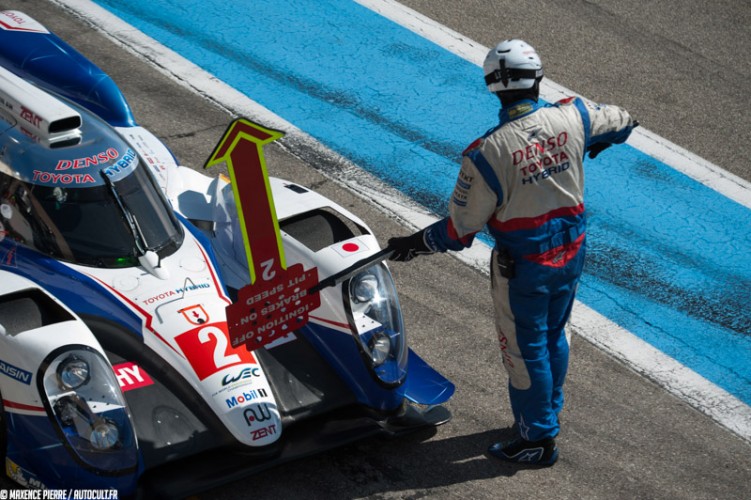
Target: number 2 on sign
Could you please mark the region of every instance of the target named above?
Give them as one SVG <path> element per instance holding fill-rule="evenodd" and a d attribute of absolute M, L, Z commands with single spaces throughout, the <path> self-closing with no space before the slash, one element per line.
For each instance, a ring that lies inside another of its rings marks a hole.
<path fill-rule="evenodd" d="M 260 263 L 263 270 L 262 275 L 262 281 L 270 281 L 275 277 L 276 273 L 274 269 L 275 259 L 270 259 Z"/>

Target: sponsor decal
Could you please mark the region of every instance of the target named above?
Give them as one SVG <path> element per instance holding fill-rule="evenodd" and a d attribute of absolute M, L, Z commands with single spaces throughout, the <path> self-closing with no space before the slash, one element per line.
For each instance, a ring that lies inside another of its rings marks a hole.
<path fill-rule="evenodd" d="M 528 176 L 522 178 L 522 184 L 531 184 L 539 182 L 537 181 L 547 179 L 553 175 L 564 172 L 570 168 L 570 161 L 566 161 L 562 163 L 554 165 L 548 168 L 542 169 L 536 172 L 538 166 L 532 165 L 529 166 L 530 172 Z M 554 162 L 549 157 L 545 157 L 544 160 L 551 160 L 550 162 L 546 161 L 541 163 L 549 164 Z M 561 155 L 567 157 L 563 151 Z"/>
<path fill-rule="evenodd" d="M 566 145 L 568 138 L 568 133 L 564 131 L 555 137 L 550 137 L 546 140 L 539 142 L 529 144 L 524 148 L 517 150 L 512 153 L 513 165 L 516 166 L 525 161 L 533 160 L 546 153 L 551 152 Z"/>
<path fill-rule="evenodd" d="M 41 24 L 18 11 L 10 10 L 0 11 L 0 29 L 11 31 L 16 31 L 42 33 L 49 33 L 49 31 Z"/>
<path fill-rule="evenodd" d="M 202 305 L 198 304 L 181 309 L 177 312 L 180 312 L 189 323 L 196 325 L 201 325 L 207 323 L 209 320 L 209 316 L 206 312 Z"/>
<path fill-rule="evenodd" d="M 17 245 L 14 241 L 11 245 L 12 246 L 0 254 L 0 265 L 10 267 L 16 267 L 16 253 Z"/>
<path fill-rule="evenodd" d="M 6 457 L 5 466 L 7 476 L 12 480 L 24 487 L 36 489 L 41 493 L 41 490 L 46 490 L 46 486 L 36 476 L 36 475 L 24 469 L 10 459 Z M 42 498 L 41 495 L 38 497 L 27 496 L 31 498 Z M 28 498 L 20 495 L 16 498 Z M 11 492 L 15 491 L 19 493 L 21 492 L 17 490 L 10 490 Z M 6 495 L 4 498 L 8 498 Z"/>
<path fill-rule="evenodd" d="M 511 357 L 508 352 L 508 338 L 504 333 L 499 331 L 498 337 L 499 339 L 502 356 L 503 361 L 511 368 L 514 368 L 514 364 Z"/>
<path fill-rule="evenodd" d="M 469 190 L 471 189 L 474 178 L 462 168 L 459 172 L 452 196 L 453 203 L 462 207 L 466 206 L 468 197 Z"/>
<path fill-rule="evenodd" d="M 256 445 L 261 445 L 270 443 L 276 440 L 281 435 L 282 429 L 280 416 L 274 403 L 266 402 L 253 402 L 247 406 L 237 410 L 236 415 L 241 409 L 243 419 L 246 423 L 251 441 Z"/>
<path fill-rule="evenodd" d="M 123 392 L 148 386 L 154 384 L 153 380 L 146 372 L 143 368 L 136 364 L 131 362 L 125 362 L 113 366 L 113 369 L 120 387 Z"/>
<path fill-rule="evenodd" d="M 268 403 L 261 403 L 245 409 L 244 414 L 245 419 L 248 426 L 252 426 L 256 422 L 262 422 L 274 418 L 274 416 L 270 409 Z"/>
<path fill-rule="evenodd" d="M 570 168 L 570 158 L 566 152 L 560 149 L 568 143 L 568 133 L 564 131 L 554 137 L 550 137 L 539 142 L 532 143 L 521 149 L 515 150 L 512 154 L 513 165 L 518 168 L 522 175 L 522 184 L 535 184 L 542 180 L 549 179 L 552 175 L 564 172 Z"/>
<path fill-rule="evenodd" d="M 2 360 L 0 360 L 0 373 L 25 384 L 30 385 L 32 377 L 32 373 L 17 367 L 13 365 Z"/>
<path fill-rule="evenodd" d="M 226 386 L 232 384 L 243 381 L 250 380 L 261 375 L 260 367 L 248 367 L 243 369 L 238 373 L 234 374 L 230 373 L 225 375 L 222 380 L 222 386 Z"/>
<path fill-rule="evenodd" d="M 255 360 L 251 353 L 243 347 L 237 348 L 230 346 L 226 323 L 214 323 L 196 328 L 177 336 L 175 340 L 194 370 L 199 379 L 203 380 L 223 369 L 242 364 L 255 364 Z"/>
<path fill-rule="evenodd" d="M 43 119 L 32 110 L 28 108 L 21 104 L 20 114 L 19 112 L 20 117 L 28 122 L 33 126 L 38 128 Z"/>
<path fill-rule="evenodd" d="M 78 173 L 74 174 L 64 174 L 45 172 L 37 170 L 33 170 L 33 180 L 36 182 L 56 184 L 63 184 L 67 185 L 72 184 L 82 184 L 95 183 L 96 181 L 92 175 L 88 174 L 82 174 Z"/>
<path fill-rule="evenodd" d="M 88 168 L 92 166 L 96 166 L 103 162 L 105 164 L 118 158 L 120 153 L 114 148 L 108 148 L 107 150 L 91 156 L 69 160 L 59 160 L 55 168 L 57 171 L 62 170 Z"/>
<path fill-rule="evenodd" d="M 104 169 L 105 174 L 111 177 L 117 174 L 134 168 L 137 163 L 137 155 L 132 149 L 128 148 L 120 160 L 115 163 Z"/>
<path fill-rule="evenodd" d="M 254 441 L 276 434 L 276 424 L 271 425 L 254 430 L 251 430 L 251 439 Z"/>
<path fill-rule="evenodd" d="M 207 283 L 200 283 L 198 284 L 192 284 L 172 290 L 168 290 L 142 300 L 141 302 L 145 305 L 150 305 L 178 295 L 183 295 L 187 292 L 202 289 L 211 289 L 211 285 Z"/>
<path fill-rule="evenodd" d="M 513 119 L 523 115 L 530 112 L 533 108 L 532 104 L 527 103 L 523 103 L 515 106 L 511 108 L 508 112 L 509 118 Z"/>
<path fill-rule="evenodd" d="M 233 408 L 237 406 L 241 406 L 255 399 L 260 398 L 264 398 L 268 397 L 268 392 L 264 389 L 258 389 L 256 390 L 244 390 L 240 395 L 234 395 L 229 398 L 225 399 L 226 404 L 229 409 Z"/>

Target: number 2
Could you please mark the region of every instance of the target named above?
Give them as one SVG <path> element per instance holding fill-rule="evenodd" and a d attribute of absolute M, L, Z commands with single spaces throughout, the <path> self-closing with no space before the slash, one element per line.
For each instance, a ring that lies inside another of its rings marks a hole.
<path fill-rule="evenodd" d="M 270 259 L 260 263 L 263 270 L 262 275 L 262 281 L 270 281 L 275 276 L 276 272 L 273 268 L 274 266 L 275 259 Z"/>
<path fill-rule="evenodd" d="M 220 369 L 227 366 L 240 363 L 241 359 L 239 355 L 235 354 L 227 354 L 228 340 L 224 332 L 218 328 L 213 326 L 209 326 L 200 330 L 198 334 L 199 341 L 203 344 L 210 342 L 212 336 L 215 340 L 213 358 L 216 369 Z"/>

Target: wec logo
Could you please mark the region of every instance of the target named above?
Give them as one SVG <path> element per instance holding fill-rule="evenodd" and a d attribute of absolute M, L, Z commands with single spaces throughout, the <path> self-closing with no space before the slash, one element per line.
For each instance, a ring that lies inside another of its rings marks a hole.
<path fill-rule="evenodd" d="M 256 367 L 252 368 L 247 368 L 243 369 L 240 373 L 234 376 L 229 375 L 225 375 L 222 380 L 222 386 L 226 386 L 240 381 L 249 379 L 260 376 L 260 368 Z"/>

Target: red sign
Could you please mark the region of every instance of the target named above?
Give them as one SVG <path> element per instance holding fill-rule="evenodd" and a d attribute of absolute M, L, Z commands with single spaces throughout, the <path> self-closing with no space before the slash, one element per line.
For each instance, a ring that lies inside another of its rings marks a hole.
<path fill-rule="evenodd" d="M 320 298 L 317 293 L 309 295 L 307 291 L 318 283 L 317 268 L 305 271 L 301 263 L 286 269 L 284 251 L 262 147 L 283 136 L 282 132 L 266 128 L 245 119 L 237 119 L 231 124 L 209 159 L 205 168 L 224 162 L 229 170 L 249 267 L 251 283 L 239 291 L 237 302 L 227 307 L 227 314 L 231 346 L 236 347 L 244 344 L 250 351 L 272 342 L 307 323 L 308 313 L 320 306 Z"/>
<path fill-rule="evenodd" d="M 318 293 L 308 294 L 308 290 L 318 283 L 317 269 L 304 270 L 302 264 L 295 264 L 272 280 L 249 285 L 239 290 L 237 302 L 227 307 L 227 316 L 232 347 L 244 344 L 252 351 L 274 341 L 303 326 L 308 320 L 308 314 L 320 306 L 320 297 Z"/>

